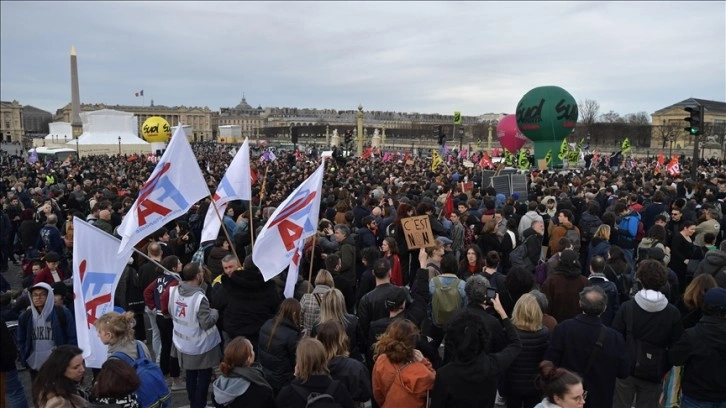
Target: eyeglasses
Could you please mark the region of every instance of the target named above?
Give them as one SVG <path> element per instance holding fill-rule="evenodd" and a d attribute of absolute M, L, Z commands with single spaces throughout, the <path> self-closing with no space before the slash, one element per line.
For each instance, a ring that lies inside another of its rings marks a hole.
<path fill-rule="evenodd" d="M 679 213 L 671 213 L 672 216 L 678 216 L 682 214 Z"/>

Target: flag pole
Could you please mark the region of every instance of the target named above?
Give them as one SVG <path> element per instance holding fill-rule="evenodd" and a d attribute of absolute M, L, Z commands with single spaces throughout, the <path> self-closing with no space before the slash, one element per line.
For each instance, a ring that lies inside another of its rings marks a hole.
<path fill-rule="evenodd" d="M 315 251 L 316 243 L 318 238 L 317 233 L 316 234 L 312 236 L 312 246 L 310 259 L 310 263 L 308 281 L 308 293 L 312 292 L 311 288 L 312 284 L 312 276 L 313 272 Z M 303 249 L 303 257 L 304 255 L 304 247 Z"/>
<path fill-rule="evenodd" d="M 240 267 L 244 264 L 240 260 L 235 248 L 234 242 L 231 238 L 228 232 L 221 216 L 219 213 L 213 197 L 211 193 L 209 195 L 213 209 L 218 218 L 220 222 L 221 227 L 224 233 L 230 244 L 230 248 L 232 252 L 237 260 Z"/>

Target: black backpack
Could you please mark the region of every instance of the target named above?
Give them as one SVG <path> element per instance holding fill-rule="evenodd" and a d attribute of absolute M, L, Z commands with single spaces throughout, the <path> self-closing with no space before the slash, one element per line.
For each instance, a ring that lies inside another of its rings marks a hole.
<path fill-rule="evenodd" d="M 335 400 L 333 396 L 339 384 L 339 382 L 333 379 L 324 393 L 319 393 L 311 392 L 299 385 L 291 384 L 294 391 L 306 401 L 305 408 L 342 408 L 342 405 Z"/>

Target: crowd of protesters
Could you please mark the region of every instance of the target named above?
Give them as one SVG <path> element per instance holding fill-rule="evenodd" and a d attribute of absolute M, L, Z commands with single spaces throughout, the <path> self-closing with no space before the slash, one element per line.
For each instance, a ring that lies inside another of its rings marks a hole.
<path fill-rule="evenodd" d="M 306 241 L 294 298 L 283 299 L 287 271 L 266 283 L 251 256 L 254 239 L 279 204 L 320 165 L 318 152 L 278 152 L 276 161 L 254 159 L 252 201 L 231 203 L 222 217 L 224 230 L 213 242 L 198 242 L 210 199 L 197 203 L 187 215 L 156 231 L 136 247 L 148 257 L 136 256 L 124 270 L 114 301 L 128 313 L 106 317 L 109 347 L 120 348 L 143 340 L 174 391 L 186 390 L 191 406 L 298 407 L 326 398 L 340 406 L 421 407 L 583 407 L 658 407 L 661 397 L 672 397 L 675 376 L 680 383 L 682 407 L 726 407 L 726 170 L 717 162 L 700 162 L 694 179 L 688 177 L 690 162 L 682 159 L 680 175 L 658 170 L 655 162 L 640 162 L 614 155 L 580 169 L 528 172 L 528 194 L 500 192 L 482 182 L 481 167 L 467 165 L 455 152 L 434 170 L 430 159 L 400 154 L 358 159 L 342 157 L 336 150 L 326 162 L 317 234 Z M 35 406 L 70 405 L 137 404 L 133 392 L 138 382 L 109 358 L 89 393 L 76 387 L 84 372 L 76 344 L 72 307 L 73 216 L 84 220 L 113 235 L 155 165 L 144 156 L 91 156 L 69 163 L 28 163 L 25 157 L 4 155 L 0 183 L 1 270 L 5 273 L 9 262 L 22 264 L 24 292 L 11 289 L 2 274 L 2 321 L 18 321 L 17 339 L 19 358 L 35 380 L 32 393 Z M 213 194 L 232 157 L 227 146 L 210 143 L 192 145 L 201 170 Z M 401 220 L 416 215 L 427 215 L 436 243 L 427 248 L 410 248 Z M 27 406 L 13 365 L 2 363 L 11 406 Z M 197 299 L 189 320 L 175 315 L 168 306 L 182 297 Z M 111 403 L 99 389 L 111 383 L 119 387 Z M 52 387 L 45 383 L 50 376 L 64 377 Z"/>

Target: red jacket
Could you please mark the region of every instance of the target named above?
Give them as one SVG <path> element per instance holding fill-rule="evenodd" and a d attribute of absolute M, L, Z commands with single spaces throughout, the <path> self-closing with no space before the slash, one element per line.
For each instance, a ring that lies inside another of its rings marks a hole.
<path fill-rule="evenodd" d="M 55 282 L 56 283 L 51 272 L 47 266 L 39 272 L 35 277 L 33 281 L 33 285 L 44 282 L 52 286 Z M 65 280 L 64 274 L 59 267 L 56 270 L 61 281 Z"/>

